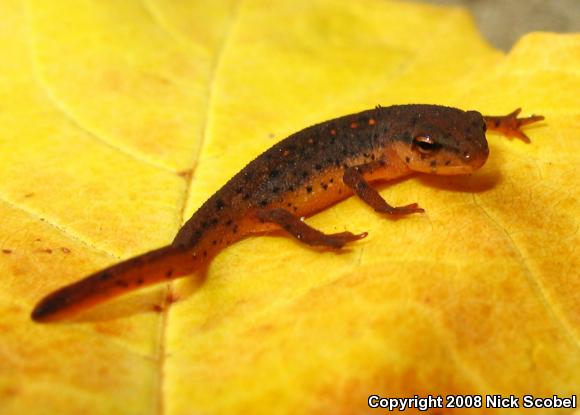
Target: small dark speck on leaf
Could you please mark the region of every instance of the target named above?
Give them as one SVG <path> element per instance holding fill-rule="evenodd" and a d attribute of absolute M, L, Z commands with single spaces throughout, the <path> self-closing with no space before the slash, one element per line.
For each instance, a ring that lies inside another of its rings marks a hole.
<path fill-rule="evenodd" d="M 188 170 L 184 170 L 177 173 L 177 175 L 187 180 L 188 180 L 191 178 L 192 170 L 190 169 L 186 169 Z"/>
<path fill-rule="evenodd" d="M 61 247 L 60 250 L 64 253 L 69 254 L 67 253 L 71 253 L 71 250 L 69 248 L 65 247 Z"/>
<path fill-rule="evenodd" d="M 13 251 L 9 249 L 2 249 L 2 252 L 5 254 L 11 254 Z"/>

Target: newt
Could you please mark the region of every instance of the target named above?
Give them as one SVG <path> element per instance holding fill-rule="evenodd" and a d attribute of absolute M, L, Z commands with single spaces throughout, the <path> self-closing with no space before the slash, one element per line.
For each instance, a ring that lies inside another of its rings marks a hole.
<path fill-rule="evenodd" d="M 434 105 L 396 105 L 376 108 L 326 121 L 304 129 L 279 142 L 252 161 L 204 203 L 180 229 L 171 244 L 118 263 L 55 291 L 42 299 L 32 311 L 32 319 L 41 323 L 67 318 L 80 311 L 107 300 L 145 286 L 175 279 L 192 273 L 211 260 L 221 250 L 247 236 L 281 229 L 306 245 L 337 249 L 367 236 L 366 232 L 356 234 L 349 232 L 327 234 L 308 225 L 302 219 L 353 195 L 357 196 L 376 211 L 389 216 L 425 212 L 417 203 L 393 207 L 369 184 L 380 180 L 392 180 L 410 175 L 415 172 L 442 175 L 457 175 L 473 173 L 487 161 L 489 150 L 485 130 L 496 130 L 507 136 L 515 136 L 530 142 L 520 127 L 545 119 L 538 115 L 518 119 L 519 109 L 505 116 L 483 116 L 479 112 Z"/>

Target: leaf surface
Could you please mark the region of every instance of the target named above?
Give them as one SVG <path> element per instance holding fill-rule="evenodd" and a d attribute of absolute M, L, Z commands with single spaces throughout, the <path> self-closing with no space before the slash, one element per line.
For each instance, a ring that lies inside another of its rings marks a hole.
<path fill-rule="evenodd" d="M 0 96 L 0 312 L 0 413 L 116 413 L 155 414 L 366 413 L 368 395 L 397 396 L 460 394 L 580 394 L 580 318 L 578 162 L 580 36 L 542 33 L 527 35 L 506 56 L 485 44 L 464 10 L 379 0 L 266 2 L 254 1 L 189 2 L 152 0 L 139 1 L 7 0 L 0 3 Z M 369 231 L 369 237 L 340 253 L 312 251 L 281 235 L 248 238 L 222 252 L 206 271 L 168 286 L 153 287 L 99 307 L 72 324 L 38 325 L 28 319 L 32 306 L 43 294 L 110 264 L 170 242 L 182 222 L 231 176 L 262 151 L 293 132 L 323 120 L 372 107 L 412 102 L 449 105 L 495 115 L 519 108 L 546 116 L 546 122 L 528 129 L 531 145 L 488 133 L 492 156 L 482 169 L 469 177 L 417 177 L 381 188 L 382 195 L 395 205 L 418 201 L 427 213 L 393 221 L 382 218 L 354 197 L 307 220 L 324 231 Z"/>

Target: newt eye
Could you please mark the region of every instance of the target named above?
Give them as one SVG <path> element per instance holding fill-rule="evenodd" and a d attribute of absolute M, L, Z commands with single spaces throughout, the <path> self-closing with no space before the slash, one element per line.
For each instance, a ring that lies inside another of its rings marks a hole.
<path fill-rule="evenodd" d="M 435 151 L 440 148 L 440 145 L 435 142 L 430 136 L 426 135 L 421 135 L 413 138 L 413 146 L 417 148 L 419 152 L 425 154 L 429 154 Z"/>

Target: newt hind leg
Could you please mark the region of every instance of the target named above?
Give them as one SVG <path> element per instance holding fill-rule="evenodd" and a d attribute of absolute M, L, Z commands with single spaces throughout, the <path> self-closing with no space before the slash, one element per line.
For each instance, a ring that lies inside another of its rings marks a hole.
<path fill-rule="evenodd" d="M 347 243 L 362 239 L 367 236 L 366 232 L 359 234 L 354 234 L 350 232 L 344 232 L 332 234 L 326 234 L 310 226 L 287 210 L 280 208 L 264 210 L 257 211 L 257 215 L 260 220 L 277 224 L 299 241 L 312 246 L 322 246 L 337 249 L 341 248 Z"/>
<path fill-rule="evenodd" d="M 521 127 L 533 123 L 544 120 L 544 117 L 540 115 L 533 115 L 528 117 L 518 118 L 519 113 L 522 111 L 520 107 L 509 114 L 502 116 L 483 116 L 484 120 L 485 120 L 487 129 L 497 131 L 508 137 L 516 137 L 522 139 L 524 142 L 529 143 L 530 139 L 525 133 L 521 131 Z"/>

